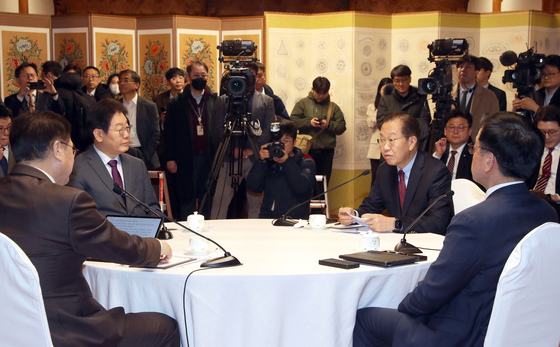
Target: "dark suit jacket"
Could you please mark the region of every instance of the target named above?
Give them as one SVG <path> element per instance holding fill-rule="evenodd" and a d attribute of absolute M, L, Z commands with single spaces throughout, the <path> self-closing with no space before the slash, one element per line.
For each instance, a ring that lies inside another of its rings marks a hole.
<path fill-rule="evenodd" d="M 86 191 L 93 198 L 97 205 L 100 213 L 104 216 L 110 215 L 133 216 L 154 216 L 150 212 L 130 199 L 126 199 L 126 206 L 121 196 L 113 192 L 114 181 L 92 145 L 87 151 L 81 154 L 76 158 L 71 176 L 68 185 Z M 144 163 L 139 159 L 127 154 L 121 154 L 121 158 L 124 180 L 125 189 L 140 200 L 146 203 L 156 210 L 160 209 L 158 202 Z"/>
<path fill-rule="evenodd" d="M 423 281 L 400 303 L 398 310 L 408 314 L 399 322 L 394 335 L 393 346 L 482 346 L 486 333 L 499 277 L 510 254 L 519 241 L 534 228 L 546 222 L 557 222 L 556 212 L 543 201 L 529 193 L 524 184 L 516 184 L 499 189 L 491 194 L 486 200 L 456 215 L 450 223 L 441 252 L 429 269 Z"/>
<path fill-rule="evenodd" d="M 390 217 L 399 218 L 403 223 L 403 231 L 417 217 L 438 197 L 444 194 L 451 189 L 451 174 L 445 165 L 439 160 L 419 151 L 413 164 L 407 187 L 403 207 L 401 211 L 398 188 L 398 172 L 396 166 L 391 166 L 384 162 L 378 168 L 376 181 L 369 194 L 363 201 L 361 205 L 357 210 L 360 215 L 367 213 L 381 213 L 386 209 Z M 417 232 L 430 232 L 444 235 L 448 225 L 453 215 L 453 204 L 450 196 L 442 199 L 429 211 L 422 217 L 413 229 Z"/>
<path fill-rule="evenodd" d="M 16 165 L 15 158 L 12 151 L 11 150 L 10 146 L 8 146 L 9 153 L 8 160 L 8 174 L 11 172 L 15 165 Z M 0 178 L 4 177 L 4 174 L 2 169 L 0 169 Z"/>
<path fill-rule="evenodd" d="M 167 110 L 168 103 L 170 102 L 171 90 L 168 90 L 168 91 L 161 93 L 157 95 L 153 98 L 153 102 L 156 104 L 159 116 L 163 112 Z"/>
<path fill-rule="evenodd" d="M 46 93 L 37 92 L 36 101 L 36 110 L 49 111 L 49 110 L 64 116 L 65 112 L 63 103 L 60 97 L 55 101 L 50 93 Z M 17 97 L 17 93 L 9 96 L 5 98 L 5 105 L 12 110 L 12 114 L 14 118 L 20 114 L 29 111 L 26 100 L 20 102 Z"/>
<path fill-rule="evenodd" d="M 546 92 L 545 94 L 546 88 L 545 89 L 544 87 L 539 89 L 535 92 L 535 96 L 534 100 L 539 106 L 543 106 L 546 94 Z M 560 88 L 558 88 L 551 99 L 550 104 L 555 106 L 560 107 Z"/>
<path fill-rule="evenodd" d="M 496 96 L 498 98 L 499 104 L 499 110 L 502 111 L 506 111 L 507 107 L 507 100 L 506 93 L 501 89 L 489 84 L 488 89 L 492 91 Z"/>
<path fill-rule="evenodd" d="M 108 86 L 105 84 L 100 83 L 97 87 L 93 96 L 97 102 L 98 101 L 102 100 L 104 98 L 111 98 L 113 97 L 111 92 Z M 87 87 L 85 86 L 84 85 L 81 89 L 83 93 L 88 94 L 87 91 Z"/>
<path fill-rule="evenodd" d="M 183 200 L 187 200 L 192 198 L 194 193 L 193 178 L 193 155 L 194 147 L 191 104 L 190 94 L 190 84 L 175 98 L 168 104 L 168 108 L 165 119 L 164 145 L 165 149 L 165 157 L 166 161 L 175 161 L 177 164 L 177 188 L 178 196 Z M 215 154 L 221 134 L 216 122 L 217 110 L 220 106 L 217 94 L 211 92 L 207 87 L 203 96 L 205 108 L 204 115 L 206 118 L 206 127 L 203 131 L 207 132 L 207 139 L 206 154 L 210 163 L 211 163 Z M 163 167 L 167 163 L 162 163 Z"/>
<path fill-rule="evenodd" d="M 468 143 L 463 149 L 460 155 L 460 158 L 458 163 L 456 175 L 456 179 L 464 178 L 470 180 L 474 182 L 471 170 L 472 156 L 469 152 Z M 440 159 L 446 165 L 449 155 L 450 151 L 450 145 L 448 144 L 446 150 Z"/>
<path fill-rule="evenodd" d="M 89 195 L 82 191 L 69 187 L 53 184 L 40 170 L 24 165 L 17 165 L 9 176 L 0 180 L 0 220 L 2 220 L 2 232 L 18 244 L 32 261 L 38 272 L 51 335 L 55 346 L 73 347 L 98 346 L 117 346 L 122 337 L 121 333 L 125 327 L 124 310 L 119 307 L 107 311 L 94 299 L 87 283 L 82 274 L 82 265 L 87 256 L 119 263 L 139 265 L 155 265 L 159 262 L 160 246 L 156 239 L 148 238 L 144 239 L 130 235 L 117 229 L 98 213 L 94 202 Z"/>
<path fill-rule="evenodd" d="M 158 156 L 156 152 L 160 139 L 159 115 L 156 104 L 153 102 L 143 98 L 138 95 L 137 103 L 136 118 L 137 127 L 136 130 L 141 146 L 141 151 L 146 165 L 149 170 L 155 169 L 160 167 L 160 164 Z"/>

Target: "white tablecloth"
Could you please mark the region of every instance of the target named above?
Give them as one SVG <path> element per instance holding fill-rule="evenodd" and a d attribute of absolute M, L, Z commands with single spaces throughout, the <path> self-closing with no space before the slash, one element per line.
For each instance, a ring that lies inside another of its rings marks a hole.
<path fill-rule="evenodd" d="M 382 268 L 363 264 L 357 269 L 347 270 L 317 265 L 319 260 L 357 251 L 360 235 L 337 232 L 331 229 L 315 230 L 272 226 L 270 220 L 215 220 L 206 222 L 209 227 L 205 235 L 214 239 L 241 261 L 244 266 L 195 272 L 188 281 L 185 292 L 185 282 L 187 275 L 200 266 L 200 262 L 163 270 L 139 269 L 116 264 L 87 262 L 83 273 L 90 284 L 95 298 L 107 308 L 121 306 L 128 312 L 156 311 L 165 313 L 177 319 L 181 332 L 183 346 L 187 346 L 187 329 L 190 347 L 269 347 L 276 346 L 295 347 L 299 346 L 336 347 L 350 346 L 356 311 L 359 307 L 376 306 L 396 308 L 405 295 L 414 288 L 439 252 L 425 251 L 429 261 L 393 268 Z M 418 247 L 442 248 L 443 237 L 435 234 L 412 234 L 407 237 L 408 241 Z M 174 230 L 175 239 L 169 241 L 175 254 L 183 255 L 188 251 L 191 234 L 180 230 Z M 381 249 L 393 249 L 403 235 L 387 233 L 381 235 Z"/>

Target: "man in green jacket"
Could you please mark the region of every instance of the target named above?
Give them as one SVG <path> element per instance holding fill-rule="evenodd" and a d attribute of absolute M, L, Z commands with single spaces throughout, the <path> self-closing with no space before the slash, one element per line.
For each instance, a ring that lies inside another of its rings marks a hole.
<path fill-rule="evenodd" d="M 329 80 L 324 77 L 317 77 L 313 82 L 312 89 L 308 96 L 297 102 L 292 111 L 290 118 L 295 124 L 300 134 L 307 134 L 314 137 L 309 154 L 315 162 L 318 175 L 325 175 L 329 181 L 332 169 L 332 165 L 336 143 L 336 136 L 343 134 L 346 129 L 346 124 L 343 113 L 337 104 L 331 103 L 329 94 L 330 84 Z M 330 115 L 328 114 L 330 105 Z"/>

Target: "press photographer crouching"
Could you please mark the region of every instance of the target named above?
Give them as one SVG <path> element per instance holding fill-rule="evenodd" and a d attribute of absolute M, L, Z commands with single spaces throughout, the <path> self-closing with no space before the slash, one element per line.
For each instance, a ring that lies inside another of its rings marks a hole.
<path fill-rule="evenodd" d="M 245 184 L 249 190 L 256 192 L 264 192 L 259 218 L 279 218 L 292 207 L 310 198 L 315 181 L 316 167 L 314 162 L 309 155 L 304 156 L 300 149 L 294 146 L 297 132 L 294 122 L 288 120 L 284 120 L 279 123 L 273 123 L 271 127 L 272 142 L 261 146 L 260 151 L 261 160 L 257 161 L 250 170 Z M 309 214 L 309 202 L 293 210 L 290 214 L 292 219 L 307 219 Z"/>

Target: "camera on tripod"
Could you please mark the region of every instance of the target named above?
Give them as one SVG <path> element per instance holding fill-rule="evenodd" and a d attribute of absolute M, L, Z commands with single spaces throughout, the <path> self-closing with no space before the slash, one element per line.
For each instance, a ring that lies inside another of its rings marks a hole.
<path fill-rule="evenodd" d="M 517 89 L 518 98 L 531 97 L 532 99 L 535 85 L 539 83 L 540 79 L 540 69 L 544 66 L 545 56 L 544 54 L 536 54 L 532 47 L 525 52 L 519 53 L 518 57 L 513 51 L 505 51 L 500 57 L 500 62 L 503 66 L 508 67 L 515 65 L 514 69 L 506 70 L 502 79 L 503 84 L 510 82 L 513 82 L 513 88 Z"/>
<path fill-rule="evenodd" d="M 224 93 L 231 97 L 240 97 L 244 96 L 254 87 L 255 81 L 255 76 L 244 66 L 248 63 L 257 61 L 256 52 L 257 47 L 252 40 L 233 39 L 235 40 L 225 40 L 217 47 L 220 53 L 219 61 L 226 64 L 224 66 L 226 70 L 222 79 L 222 94 Z"/>
<path fill-rule="evenodd" d="M 280 130 L 280 122 L 275 122 L 271 124 L 270 128 L 271 132 L 271 138 L 272 142 L 267 145 L 266 149 L 269 151 L 270 159 L 277 158 L 281 158 L 285 155 L 283 151 L 285 148 L 284 142 L 280 141 L 281 137 Z"/>
<path fill-rule="evenodd" d="M 429 73 L 428 78 L 419 79 L 418 84 L 418 92 L 421 94 L 429 94 L 433 95 L 432 99 L 435 100 L 451 93 L 453 87 L 452 62 L 460 62 L 468 53 L 468 42 L 464 39 L 449 38 L 445 39 L 439 39 L 428 45 L 429 53 L 428 61 L 436 63 L 436 67 Z"/>

